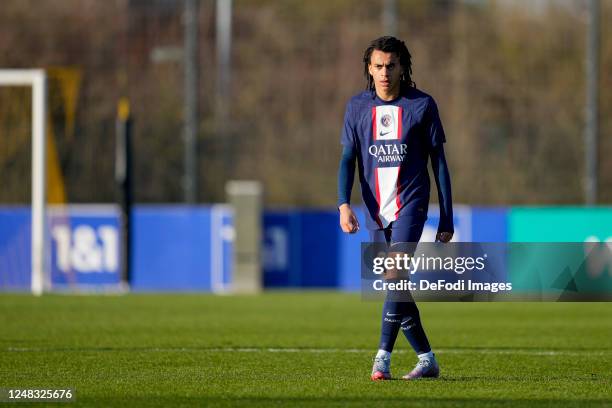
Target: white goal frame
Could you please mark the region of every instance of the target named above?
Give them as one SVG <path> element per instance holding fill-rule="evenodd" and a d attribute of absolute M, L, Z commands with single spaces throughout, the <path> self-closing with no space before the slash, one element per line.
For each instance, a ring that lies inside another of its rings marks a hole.
<path fill-rule="evenodd" d="M 40 69 L 0 69 L 0 86 L 28 86 L 32 88 L 32 163 L 31 244 L 31 293 L 37 296 L 42 295 L 44 288 L 44 281 L 46 274 L 45 252 L 46 210 L 46 135 L 45 122 L 47 106 L 46 105 L 47 83 L 45 70 Z"/>

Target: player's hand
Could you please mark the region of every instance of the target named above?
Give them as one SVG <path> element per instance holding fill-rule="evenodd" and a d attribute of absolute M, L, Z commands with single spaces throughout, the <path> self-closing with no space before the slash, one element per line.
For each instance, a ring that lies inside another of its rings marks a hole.
<path fill-rule="evenodd" d="M 355 214 L 350 205 L 345 203 L 339 207 L 340 215 L 340 225 L 343 232 L 348 233 L 356 233 L 359 229 L 359 223 Z"/>
<path fill-rule="evenodd" d="M 443 242 L 441 243 L 446 243 L 450 241 L 452 239 L 453 235 L 453 233 L 451 232 L 438 232 L 436 236 L 436 241 Z"/>

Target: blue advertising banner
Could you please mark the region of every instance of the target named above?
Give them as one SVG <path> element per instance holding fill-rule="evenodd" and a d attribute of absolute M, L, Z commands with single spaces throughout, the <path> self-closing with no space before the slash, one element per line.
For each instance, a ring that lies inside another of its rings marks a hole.
<path fill-rule="evenodd" d="M 114 290 L 119 289 L 121 284 L 119 228 L 119 215 L 116 206 L 87 206 L 50 207 L 48 211 L 48 218 L 51 247 L 50 270 L 50 279 L 51 287 L 55 290 Z"/>
<path fill-rule="evenodd" d="M 262 256 L 264 287 L 338 287 L 339 246 L 338 237 L 337 214 L 329 211 L 303 211 L 289 210 L 287 211 L 269 211 L 264 214 L 263 224 L 264 224 Z"/>
<path fill-rule="evenodd" d="M 131 289 L 135 291 L 224 291 L 231 281 L 233 229 L 231 208 L 223 205 L 204 207 L 173 206 L 140 206 L 135 208 L 133 214 L 133 249 L 131 262 L 132 274 Z M 46 290 L 73 291 L 115 291 L 121 288 L 121 276 L 119 230 L 119 211 L 115 205 L 77 205 L 52 207 L 48 209 L 47 239 L 49 250 L 46 261 L 49 274 L 45 279 Z M 31 279 L 31 211 L 28 207 L 0 208 L 0 290 L 29 291 Z"/>
<path fill-rule="evenodd" d="M 508 208 L 500 207 L 471 207 L 471 221 L 472 231 L 471 242 L 509 242 L 508 221 L 508 216 L 509 212 Z"/>
<path fill-rule="evenodd" d="M 132 273 L 131 289 L 135 291 L 223 291 L 231 289 L 232 250 L 235 234 L 231 207 L 223 205 L 204 206 L 151 205 L 135 207 L 133 214 Z M 340 230 L 337 210 L 277 210 L 264 212 L 262 238 L 262 277 L 265 288 L 329 288 L 351 291 L 360 290 L 360 246 L 370 240 L 362 209 L 356 206 L 356 212 L 362 228 L 355 234 L 345 234 Z M 46 260 L 51 273 L 45 278 L 52 289 L 103 290 L 119 287 L 122 275 L 120 270 L 119 213 L 114 205 L 82 205 L 49 208 L 48 229 L 49 256 Z M 607 208 L 493 208 L 456 206 L 454 215 L 455 229 L 454 242 L 528 242 L 553 240 L 587 242 L 609 242 L 609 219 L 612 212 Z M 0 211 L 0 290 L 29 290 L 31 270 L 30 211 L 29 207 L 2 207 Z M 439 217 L 437 205 L 431 205 L 421 242 L 434 242 Z M 512 262 L 501 253 L 494 256 L 500 260 L 498 268 L 507 268 Z M 513 269 L 511 276 L 516 280 L 525 278 Z M 605 276 L 609 270 L 605 266 L 598 273 Z M 560 233 L 558 225 L 566 225 Z"/>
<path fill-rule="evenodd" d="M 5 291 L 29 291 L 31 283 L 31 210 L 27 207 L 4 207 L 0 209 L 0 290 Z"/>
<path fill-rule="evenodd" d="M 137 291 L 208 291 L 212 290 L 223 291 L 231 279 L 231 243 L 233 239 L 233 228 L 231 222 L 231 212 L 229 207 L 220 205 L 211 207 L 195 206 L 140 206 L 135 209 L 133 217 L 133 238 L 132 276 L 131 289 Z"/>

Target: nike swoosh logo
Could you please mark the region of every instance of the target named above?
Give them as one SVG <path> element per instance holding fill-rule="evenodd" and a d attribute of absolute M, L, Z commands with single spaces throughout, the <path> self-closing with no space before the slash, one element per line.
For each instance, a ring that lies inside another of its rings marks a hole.
<path fill-rule="evenodd" d="M 384 132 L 380 131 L 379 134 L 380 136 L 384 136 L 392 132 L 390 131 Z"/>

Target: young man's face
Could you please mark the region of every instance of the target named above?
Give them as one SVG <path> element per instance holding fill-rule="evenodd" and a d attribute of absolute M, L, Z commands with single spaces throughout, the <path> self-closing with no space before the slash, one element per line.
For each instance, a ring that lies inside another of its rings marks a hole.
<path fill-rule="evenodd" d="M 398 55 L 397 54 L 385 52 L 378 50 L 374 50 L 371 55 L 370 62 L 368 68 L 370 75 L 372 75 L 377 93 L 388 95 L 399 91 L 400 82 L 400 78 L 403 72 Z"/>

